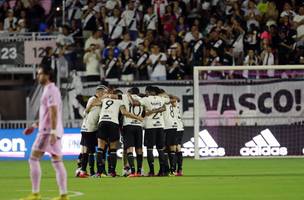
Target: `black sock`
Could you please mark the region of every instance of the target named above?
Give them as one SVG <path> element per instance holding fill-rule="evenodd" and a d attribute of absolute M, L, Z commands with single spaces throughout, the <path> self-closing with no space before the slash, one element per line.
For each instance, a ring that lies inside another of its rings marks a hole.
<path fill-rule="evenodd" d="M 86 171 L 88 162 L 88 157 L 89 157 L 88 153 L 84 153 L 82 154 L 81 165 L 81 169 L 82 171 Z"/>
<path fill-rule="evenodd" d="M 90 171 L 90 175 L 94 175 L 95 173 L 94 167 L 95 163 L 95 161 L 94 154 L 92 153 L 90 154 L 89 155 L 89 163 Z"/>
<path fill-rule="evenodd" d="M 117 156 L 116 149 L 114 150 L 110 150 L 109 159 L 109 163 L 110 169 L 109 167 L 110 173 L 115 173 L 116 169 L 117 160 Z"/>
<path fill-rule="evenodd" d="M 137 162 L 137 173 L 141 173 L 142 169 L 143 155 L 141 154 L 137 154 L 137 158 L 136 156 Z"/>
<path fill-rule="evenodd" d="M 150 173 L 154 173 L 154 160 L 153 149 L 148 149 L 147 152 L 147 159 L 150 171 Z"/>
<path fill-rule="evenodd" d="M 180 152 L 178 152 L 176 153 L 177 161 L 177 165 L 178 171 L 181 171 L 182 169 L 183 159 L 183 155 L 182 154 L 184 153 Z"/>
<path fill-rule="evenodd" d="M 77 160 L 77 165 L 79 169 L 81 166 L 82 154 L 83 153 L 80 153 Z"/>
<path fill-rule="evenodd" d="M 105 169 L 105 164 L 104 155 L 105 153 L 103 149 L 99 148 L 98 149 L 96 155 L 97 169 L 97 173 L 101 174 L 104 173 Z"/>
<path fill-rule="evenodd" d="M 129 165 L 131 169 L 131 173 L 134 174 L 135 173 L 135 169 L 134 158 L 133 153 L 127 153 L 127 157 Z"/>
<path fill-rule="evenodd" d="M 165 173 L 166 163 L 166 161 L 165 161 L 167 157 L 167 161 L 168 159 L 168 154 L 166 157 L 164 151 L 160 149 L 158 149 L 159 159 L 159 163 L 160 171 L 159 169 L 160 173 Z"/>
<path fill-rule="evenodd" d="M 173 151 L 171 151 L 169 155 L 170 167 L 171 174 L 172 173 L 176 171 L 176 153 Z"/>

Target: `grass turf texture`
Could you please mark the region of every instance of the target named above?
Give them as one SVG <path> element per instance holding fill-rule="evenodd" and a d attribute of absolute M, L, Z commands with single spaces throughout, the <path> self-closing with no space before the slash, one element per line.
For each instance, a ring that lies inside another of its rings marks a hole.
<path fill-rule="evenodd" d="M 161 177 L 125 178 L 81 179 L 74 177 L 75 167 L 75 162 L 69 161 L 65 161 L 69 176 L 68 182 L 69 190 L 82 192 L 83 196 L 73 197 L 70 199 L 81 200 L 95 200 L 99 199 L 112 200 L 116 200 L 120 199 L 127 200 L 170 200 L 168 199 L 180 200 L 267 200 L 273 199 L 280 200 L 304 200 L 304 160 L 300 158 L 285 158 L 283 159 L 239 159 L 230 160 L 226 159 L 204 160 L 199 160 L 185 159 L 184 164 L 185 177 Z M 30 189 L 30 184 L 28 172 L 28 165 L 26 161 L 0 161 L 0 200 L 11 200 L 20 198 L 28 194 Z M 49 197 L 57 196 L 57 188 L 54 173 L 50 161 L 42 161 L 42 169 L 43 173 L 41 190 L 45 200 Z M 121 166 L 118 166 L 117 172 L 121 173 Z"/>

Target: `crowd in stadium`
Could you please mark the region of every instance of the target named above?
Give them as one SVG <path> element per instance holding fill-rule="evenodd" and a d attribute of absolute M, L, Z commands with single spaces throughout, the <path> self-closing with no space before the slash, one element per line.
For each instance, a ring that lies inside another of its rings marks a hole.
<path fill-rule="evenodd" d="M 66 0 L 66 22 L 62 27 L 59 23 L 62 10 L 60 1 L 44 0 L 0 0 L 0 33 L 11 32 L 45 32 L 49 34 L 58 33 L 57 43 L 58 49 L 49 49 L 43 64 L 51 64 L 55 53 L 62 56 L 66 59 L 70 69 L 85 70 L 87 75 L 98 79 L 131 81 L 136 80 L 169 80 L 188 79 L 192 77 L 193 67 L 202 65 L 217 66 L 246 65 L 304 64 L 304 0 L 158 0 L 132 0 L 128 1 L 114 0 Z M 248 72 L 234 73 L 210 73 L 207 77 L 219 79 L 224 78 L 245 78 L 296 77 L 298 72 L 278 73 L 269 70 L 263 73 Z M 77 60 L 81 56 L 84 68 Z"/>

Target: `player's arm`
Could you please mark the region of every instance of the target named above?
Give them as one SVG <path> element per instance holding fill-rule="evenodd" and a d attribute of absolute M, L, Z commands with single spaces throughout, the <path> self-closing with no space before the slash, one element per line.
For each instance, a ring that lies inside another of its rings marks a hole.
<path fill-rule="evenodd" d="M 136 120 L 143 121 L 143 118 L 141 116 L 137 116 L 131 113 L 126 110 L 125 106 L 121 106 L 120 108 L 120 112 L 123 113 L 121 114 L 129 118 L 136 119 Z"/>
<path fill-rule="evenodd" d="M 128 94 L 128 98 L 130 102 L 133 106 L 140 106 L 141 105 L 140 101 L 137 100 L 132 97 L 132 95 Z"/>
<path fill-rule="evenodd" d="M 39 127 L 39 121 L 35 121 L 37 122 L 32 123 L 30 127 L 27 127 L 27 128 L 23 130 L 23 134 L 28 135 L 32 134 L 34 130 L 34 129 Z"/>
<path fill-rule="evenodd" d="M 166 107 L 164 104 L 163 106 L 157 109 L 150 110 L 146 110 L 145 112 L 145 116 L 149 116 L 155 113 L 158 113 L 166 111 Z"/>
<path fill-rule="evenodd" d="M 55 143 L 57 139 L 57 134 L 56 130 L 57 124 L 57 105 L 53 105 L 49 107 L 50 113 L 51 130 L 50 135 L 51 133 L 51 139 L 50 141 L 51 145 L 55 144 Z"/>

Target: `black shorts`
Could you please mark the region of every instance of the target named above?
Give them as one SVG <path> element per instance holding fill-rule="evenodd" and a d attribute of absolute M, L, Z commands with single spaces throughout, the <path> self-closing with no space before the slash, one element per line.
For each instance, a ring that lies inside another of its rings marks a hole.
<path fill-rule="evenodd" d="M 84 138 L 82 133 L 84 132 L 81 132 L 81 139 L 80 144 L 81 146 L 85 146 L 85 143 Z"/>
<path fill-rule="evenodd" d="M 97 144 L 97 131 L 93 132 L 81 132 L 82 136 L 81 141 L 81 145 L 85 146 L 86 148 L 87 146 L 88 152 L 89 153 L 95 153 Z"/>
<path fill-rule="evenodd" d="M 165 147 L 165 136 L 164 129 L 162 128 L 156 128 L 154 129 L 145 129 L 144 145 L 148 148 L 153 148 L 156 144 L 156 148 L 158 149 L 161 149 Z"/>
<path fill-rule="evenodd" d="M 165 132 L 166 137 L 166 141 L 165 142 L 166 146 L 170 146 L 177 145 L 177 130 L 175 129 L 166 129 Z"/>
<path fill-rule="evenodd" d="M 134 147 L 137 148 L 142 148 L 143 132 L 142 127 L 138 126 L 126 125 L 128 126 L 124 126 L 123 129 L 122 133 L 123 139 L 124 148 Z"/>
<path fill-rule="evenodd" d="M 184 133 L 184 131 L 177 131 L 177 145 L 182 145 L 182 141 Z"/>
<path fill-rule="evenodd" d="M 120 134 L 119 125 L 117 124 L 116 123 L 103 121 L 99 123 L 99 129 L 97 134 L 97 138 L 101 139 L 107 142 L 115 142 L 119 140 L 120 136 Z"/>

